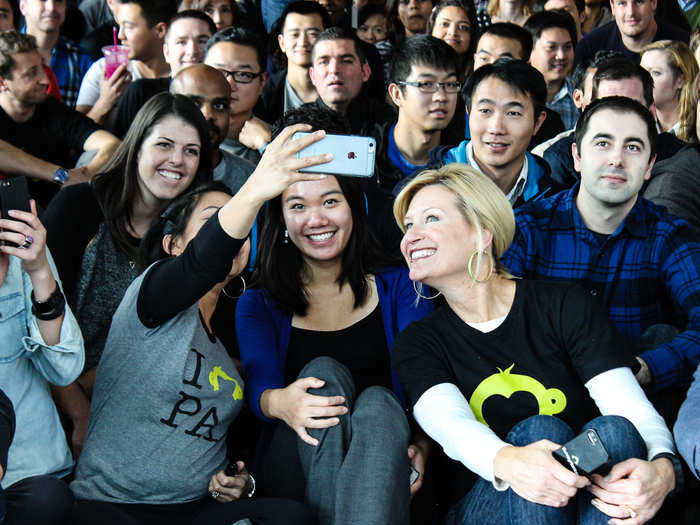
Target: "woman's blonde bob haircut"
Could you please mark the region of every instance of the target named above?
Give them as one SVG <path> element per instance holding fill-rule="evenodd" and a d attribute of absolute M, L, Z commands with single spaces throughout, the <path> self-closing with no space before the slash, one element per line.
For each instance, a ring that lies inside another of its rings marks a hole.
<path fill-rule="evenodd" d="M 412 200 L 421 189 L 435 185 L 443 186 L 455 195 L 455 204 L 468 224 L 477 231 L 480 239 L 484 229 L 492 233 L 491 253 L 498 274 L 508 278 L 512 277 L 504 267 L 497 262 L 513 241 L 515 229 L 515 219 L 511 204 L 503 193 L 490 178 L 473 168 L 461 163 L 451 163 L 439 169 L 424 170 L 403 188 L 394 202 L 393 210 L 395 219 L 402 232 L 406 233 L 404 219 Z"/>

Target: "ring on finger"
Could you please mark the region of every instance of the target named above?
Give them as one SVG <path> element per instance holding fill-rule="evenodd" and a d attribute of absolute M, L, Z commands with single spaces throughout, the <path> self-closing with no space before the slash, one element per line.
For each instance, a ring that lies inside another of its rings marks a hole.
<path fill-rule="evenodd" d="M 215 490 L 214 490 L 210 492 L 212 498 L 216 500 L 220 495 L 220 492 Z"/>
<path fill-rule="evenodd" d="M 20 247 L 20 248 L 27 249 L 32 245 L 34 241 L 33 237 L 29 235 L 25 235 L 25 239 L 23 243 Z"/>
<path fill-rule="evenodd" d="M 637 515 L 637 513 L 630 507 L 626 505 L 623 505 L 623 507 L 628 513 L 628 517 L 631 518 L 635 518 Z"/>

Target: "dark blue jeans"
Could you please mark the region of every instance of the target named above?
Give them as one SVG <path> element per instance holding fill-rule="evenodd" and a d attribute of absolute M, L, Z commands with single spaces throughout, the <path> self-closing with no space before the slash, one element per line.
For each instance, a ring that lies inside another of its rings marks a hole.
<path fill-rule="evenodd" d="M 496 490 L 490 482 L 480 478 L 469 493 L 449 511 L 447 525 L 459 525 L 496 523 L 506 525 L 568 525 L 572 524 L 593 525 L 606 525 L 610 518 L 591 505 L 592 494 L 585 490 L 580 490 L 576 497 L 571 499 L 567 507 L 557 508 L 530 502 L 518 495 L 511 489 L 502 492 Z M 630 458 L 647 459 L 647 449 L 641 437 L 633 425 L 627 419 L 617 416 L 603 416 L 594 419 L 582 428 L 594 428 L 598 433 L 611 458 L 610 464 L 605 466 L 601 474 L 605 475 L 613 465 Z M 515 425 L 506 438 L 507 442 L 517 446 L 524 446 L 542 439 L 547 439 L 555 443 L 564 444 L 576 435 L 568 425 L 556 417 L 537 415 L 529 418 Z"/>
<path fill-rule="evenodd" d="M 62 525 L 69 522 L 68 518 L 75 501 L 72 493 L 64 481 L 55 477 L 46 475 L 41 475 L 22 479 L 4 490 L 4 496 L 6 500 L 7 514 L 4 525 Z"/>

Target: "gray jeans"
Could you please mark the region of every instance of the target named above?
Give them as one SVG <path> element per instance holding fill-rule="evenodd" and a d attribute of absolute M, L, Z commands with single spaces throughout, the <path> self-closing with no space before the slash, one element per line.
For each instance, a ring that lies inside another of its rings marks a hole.
<path fill-rule="evenodd" d="M 316 447 L 306 444 L 283 422 L 277 423 L 265 463 L 266 492 L 271 495 L 301 498 L 318 516 L 321 525 L 402 525 L 409 521 L 409 465 L 407 453 L 410 431 L 403 409 L 393 393 L 383 387 L 375 386 L 367 388 L 357 396 L 352 376 L 346 367 L 329 357 L 319 357 L 308 363 L 298 377 L 315 377 L 325 380 L 325 385 L 319 389 L 310 389 L 308 393 L 327 396 L 343 395 L 350 412 L 340 418 L 340 424 L 326 429 L 306 429 L 320 443 Z"/>

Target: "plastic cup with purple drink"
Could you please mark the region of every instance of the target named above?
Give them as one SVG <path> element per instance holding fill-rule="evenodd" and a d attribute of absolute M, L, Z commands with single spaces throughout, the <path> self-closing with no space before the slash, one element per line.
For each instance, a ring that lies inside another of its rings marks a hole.
<path fill-rule="evenodd" d="M 105 58 L 105 76 L 108 80 L 120 65 L 128 63 L 129 49 L 128 47 L 119 45 L 102 46 L 102 51 Z"/>

